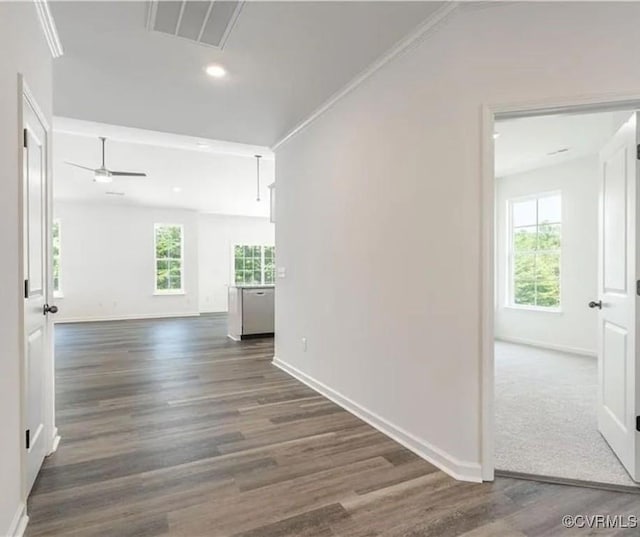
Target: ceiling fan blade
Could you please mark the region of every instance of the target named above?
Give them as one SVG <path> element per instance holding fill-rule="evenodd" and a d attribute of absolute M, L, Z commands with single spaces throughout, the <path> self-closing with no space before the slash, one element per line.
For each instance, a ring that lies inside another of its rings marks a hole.
<path fill-rule="evenodd" d="M 117 171 L 110 171 L 110 175 L 112 176 L 129 177 L 147 177 L 146 173 L 135 172 Z"/>
<path fill-rule="evenodd" d="M 65 161 L 65 163 L 75 167 L 79 168 L 93 172 L 95 172 L 95 169 L 81 165 L 67 161 Z"/>

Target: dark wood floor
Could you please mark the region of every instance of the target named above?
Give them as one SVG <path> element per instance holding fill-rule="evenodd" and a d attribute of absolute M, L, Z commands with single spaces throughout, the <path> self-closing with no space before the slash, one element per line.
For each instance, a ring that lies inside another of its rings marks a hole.
<path fill-rule="evenodd" d="M 30 498 L 28 537 L 49 535 L 135 537 L 169 536 L 316 537 L 407 537 L 434 536 L 499 537 L 577 535 L 640 535 L 640 529 L 592 531 L 586 529 L 562 530 L 562 515 L 640 514 L 640 496 L 501 478 L 492 484 L 459 483 L 271 365 L 274 340 L 264 339 L 235 343 L 225 338 L 225 321 L 223 316 L 205 316 L 198 318 L 63 325 L 57 326 L 57 418 L 62 440 L 58 451 L 47 459 Z"/>

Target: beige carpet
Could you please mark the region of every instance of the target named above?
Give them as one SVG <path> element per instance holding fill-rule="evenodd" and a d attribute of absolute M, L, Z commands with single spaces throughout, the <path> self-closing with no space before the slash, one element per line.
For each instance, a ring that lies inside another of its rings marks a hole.
<path fill-rule="evenodd" d="M 595 358 L 544 350 L 527 346 L 496 342 L 495 353 L 495 403 L 496 437 L 495 468 L 501 470 L 618 485 L 640 486 L 632 481 L 597 429 L 596 411 L 597 393 L 597 362 Z"/>

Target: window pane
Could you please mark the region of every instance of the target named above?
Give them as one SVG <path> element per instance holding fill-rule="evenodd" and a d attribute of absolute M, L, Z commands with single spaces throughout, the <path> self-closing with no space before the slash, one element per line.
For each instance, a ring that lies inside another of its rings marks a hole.
<path fill-rule="evenodd" d="M 169 288 L 169 280 L 168 261 L 156 261 L 156 288 L 159 290 L 165 290 Z"/>
<path fill-rule="evenodd" d="M 535 282 L 530 280 L 514 280 L 514 303 L 518 305 L 536 305 L 535 292 Z"/>
<path fill-rule="evenodd" d="M 180 239 L 172 238 L 169 248 L 169 253 L 168 257 L 171 258 L 176 259 L 180 259 L 181 257 L 181 243 Z"/>
<path fill-rule="evenodd" d="M 182 275 L 181 262 L 173 260 L 168 262 L 169 282 L 169 289 L 174 290 L 182 290 Z"/>
<path fill-rule="evenodd" d="M 557 195 L 540 198 L 538 201 L 538 224 L 547 223 L 561 223 L 561 197 Z"/>
<path fill-rule="evenodd" d="M 235 267 L 236 271 L 240 270 L 244 268 L 244 263 L 242 258 L 240 257 L 236 257 L 235 260 Z"/>
<path fill-rule="evenodd" d="M 551 280 L 549 281 L 538 281 L 536 285 L 537 305 L 543 307 L 559 307 L 560 303 L 560 297 L 559 280 Z"/>
<path fill-rule="evenodd" d="M 544 281 L 559 280 L 560 270 L 560 254 L 538 254 L 536 260 L 536 281 Z"/>
<path fill-rule="evenodd" d="M 559 224 L 544 224 L 538 227 L 538 250 L 558 250 L 561 245 L 561 228 Z"/>
<path fill-rule="evenodd" d="M 536 199 L 517 202 L 512 203 L 512 219 L 514 227 L 529 226 L 536 225 Z"/>
<path fill-rule="evenodd" d="M 525 227 L 514 230 L 513 241 L 513 247 L 515 252 L 524 251 L 532 251 L 536 250 L 537 244 L 537 229 L 536 225 L 531 227 Z"/>
<path fill-rule="evenodd" d="M 166 227 L 157 227 L 156 230 L 156 258 L 166 258 L 168 257 L 170 242 L 170 238 Z"/>
<path fill-rule="evenodd" d="M 536 253 L 518 254 L 518 253 L 514 255 L 513 264 L 514 262 L 513 275 L 514 279 L 521 281 L 534 281 L 536 277 Z"/>
<path fill-rule="evenodd" d="M 59 222 L 54 222 L 52 229 L 52 258 L 53 280 L 53 289 L 55 292 L 60 291 L 60 227 Z"/>
<path fill-rule="evenodd" d="M 265 284 L 273 284 L 275 281 L 275 274 L 274 270 L 270 269 L 266 270 L 265 271 Z"/>
<path fill-rule="evenodd" d="M 251 257 L 252 253 L 253 250 L 251 246 L 244 246 L 243 249 L 243 255 L 246 257 Z"/>

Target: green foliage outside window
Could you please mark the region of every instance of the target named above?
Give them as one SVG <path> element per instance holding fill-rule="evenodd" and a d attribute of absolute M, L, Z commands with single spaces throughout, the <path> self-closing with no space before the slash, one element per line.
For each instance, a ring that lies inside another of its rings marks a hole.
<path fill-rule="evenodd" d="M 53 292 L 60 292 L 60 223 L 54 220 L 52 230 L 52 255 L 53 261 L 52 265 L 53 269 Z"/>
<path fill-rule="evenodd" d="M 528 204 L 531 210 L 525 215 L 527 207 L 522 207 L 522 212 L 518 223 L 531 225 L 512 226 L 512 298 L 515 305 L 533 306 L 545 308 L 560 308 L 560 263 L 561 243 L 560 196 L 556 195 L 543 198 L 513 203 L 514 214 L 518 209 L 517 204 Z M 542 210 L 541 205 L 552 206 L 552 210 Z"/>
<path fill-rule="evenodd" d="M 272 246 L 248 245 L 236 245 L 234 248 L 234 280 L 236 285 L 266 285 L 275 283 L 275 248 Z"/>
<path fill-rule="evenodd" d="M 182 284 L 182 271 L 183 267 L 182 252 L 182 227 L 178 225 L 156 225 L 155 232 L 156 281 L 156 290 L 162 292 L 179 291 L 183 289 Z"/>

